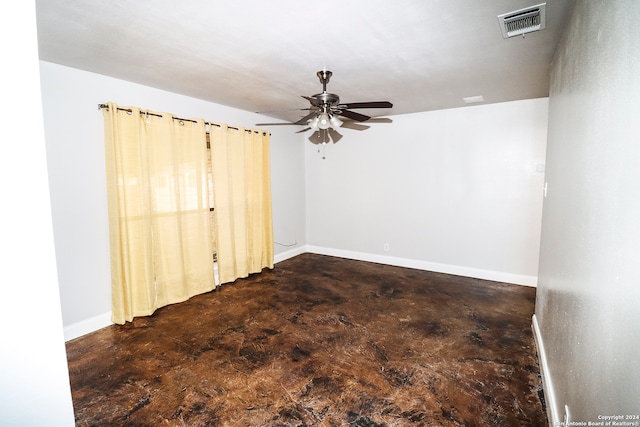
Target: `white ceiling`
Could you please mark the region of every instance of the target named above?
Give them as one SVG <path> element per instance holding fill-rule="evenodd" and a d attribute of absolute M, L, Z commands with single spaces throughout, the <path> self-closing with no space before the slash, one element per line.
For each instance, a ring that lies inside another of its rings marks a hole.
<path fill-rule="evenodd" d="M 341 102 L 392 101 L 393 109 L 359 111 L 374 116 L 400 114 L 466 106 L 462 97 L 482 95 L 487 103 L 536 98 L 548 96 L 550 63 L 564 24 L 575 0 L 546 0 L 547 29 L 503 40 L 497 15 L 540 3 L 545 0 L 326 0 L 319 2 L 292 0 L 200 0 L 180 1 L 170 0 L 136 1 L 36 0 L 40 59 L 250 111 L 265 111 L 306 108 L 309 104 L 300 95 L 312 95 L 323 91 L 315 72 L 324 69 L 334 72 L 327 91 L 340 95 Z M 305 114 L 298 110 L 267 114 L 293 122 Z"/>

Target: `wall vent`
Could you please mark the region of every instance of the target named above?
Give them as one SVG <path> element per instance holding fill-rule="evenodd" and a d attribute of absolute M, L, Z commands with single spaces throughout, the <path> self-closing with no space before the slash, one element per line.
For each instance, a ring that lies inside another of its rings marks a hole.
<path fill-rule="evenodd" d="M 546 26 L 546 21 L 545 12 L 546 2 L 538 5 L 499 15 L 498 17 L 503 37 L 508 38 L 544 29 Z"/>

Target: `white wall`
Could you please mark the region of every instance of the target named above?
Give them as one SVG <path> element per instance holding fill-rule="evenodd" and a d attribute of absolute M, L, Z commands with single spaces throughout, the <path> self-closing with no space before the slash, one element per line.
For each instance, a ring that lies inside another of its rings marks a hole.
<path fill-rule="evenodd" d="M 554 59 L 549 111 L 549 131 L 547 165 L 548 196 L 544 202 L 539 284 L 534 322 L 545 355 L 544 377 L 548 382 L 545 392 L 550 397 L 551 423 L 563 420 L 565 404 L 569 407 L 570 421 L 597 422 L 600 415 L 640 415 L 640 268 L 640 86 L 640 33 L 636 24 L 640 19 L 640 3 L 636 0 L 578 1 Z"/>
<path fill-rule="evenodd" d="M 536 283 L 543 174 L 535 169 L 544 163 L 546 132 L 547 98 L 392 117 L 392 124 L 375 124 L 367 131 L 343 130 L 344 140 L 326 148 L 324 161 L 316 151 L 317 147 L 288 127 L 272 127 L 272 180 L 276 261 L 306 250 L 495 280 L 532 285 Z M 109 101 L 173 114 L 250 127 L 266 120 L 262 116 L 76 69 L 40 61 L 44 117 L 59 282 L 65 335 L 69 339 L 110 324 L 110 281 L 108 227 L 103 140 L 103 118 L 97 104 Z M 389 243 L 389 251 L 383 251 L 383 243 Z"/>
<path fill-rule="evenodd" d="M 200 117 L 209 121 L 253 128 L 255 123 L 267 121 L 263 116 L 79 70 L 41 61 L 40 65 L 45 129 L 58 272 L 65 333 L 68 339 L 109 324 L 111 308 L 109 246 L 104 153 L 103 118 L 97 104 L 112 101 L 122 106 L 132 105 L 155 111 L 172 113 L 180 117 Z M 292 247 L 276 245 L 276 258 L 305 244 L 304 141 L 288 127 L 274 127 L 271 131 L 271 147 L 274 231 L 276 241 L 285 244 L 298 243 Z"/>
<path fill-rule="evenodd" d="M 398 116 L 394 116 L 391 124 L 380 123 L 363 132 L 343 130 L 344 140 L 326 148 L 324 161 L 316 151 L 317 147 L 289 127 L 272 127 L 272 188 L 277 261 L 306 250 L 514 283 L 536 285 L 543 173 L 536 168 L 544 163 L 546 137 L 547 99 L 530 100 Z M 69 339 L 110 324 L 110 281 L 108 227 L 103 140 L 103 118 L 97 104 L 109 101 L 173 114 L 250 127 L 255 123 L 274 120 L 250 113 L 80 70 L 40 61 L 45 129 L 58 271 L 65 336 Z M 389 251 L 383 251 L 384 243 L 389 243 Z"/>
<path fill-rule="evenodd" d="M 344 137 L 337 144 L 317 147 L 307 142 L 307 241 L 313 251 L 482 278 L 531 285 L 536 285 L 544 173 L 537 168 L 544 166 L 547 128 L 548 98 L 538 99 L 396 116 L 392 116 L 393 123 L 372 123 L 370 129 L 362 131 L 342 130 Z M 389 243 L 389 251 L 384 250 L 384 243 Z"/>
<path fill-rule="evenodd" d="M 0 335 L 3 339 L 0 354 L 0 424 L 8 426 L 75 426 L 64 343 L 51 218 L 43 126 L 39 85 L 35 9 L 35 2 L 15 2 L 4 6 L 3 13 L 11 18 L 3 20 L 0 31 L 4 64 L 0 85 L 3 101 L 0 105 L 0 120 L 3 129 L 2 150 L 0 157 L 0 192 L 2 196 L 0 251 L 3 257 L 2 268 L 2 307 L 0 311 Z"/>

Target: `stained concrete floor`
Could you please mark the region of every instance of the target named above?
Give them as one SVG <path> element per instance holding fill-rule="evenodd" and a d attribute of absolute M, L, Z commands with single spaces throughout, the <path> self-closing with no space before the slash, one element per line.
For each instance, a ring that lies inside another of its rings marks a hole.
<path fill-rule="evenodd" d="M 122 326 L 113 325 L 67 343 L 70 378 L 77 426 L 547 426 L 531 325 L 536 290 L 532 288 L 312 254 L 304 254 L 277 264 L 275 268 L 166 308 Z"/>

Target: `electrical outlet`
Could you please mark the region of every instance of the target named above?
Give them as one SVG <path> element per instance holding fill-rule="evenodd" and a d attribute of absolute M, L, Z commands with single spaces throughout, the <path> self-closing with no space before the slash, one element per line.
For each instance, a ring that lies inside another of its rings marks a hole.
<path fill-rule="evenodd" d="M 388 252 L 390 250 L 390 246 L 389 243 L 384 243 L 383 248 L 385 252 Z"/>

